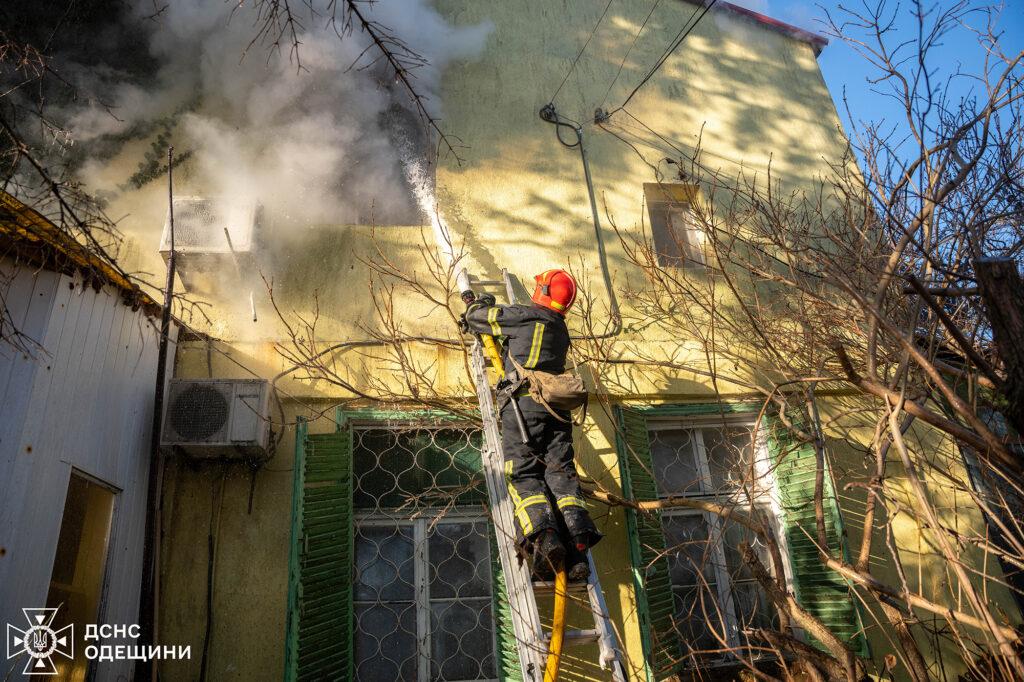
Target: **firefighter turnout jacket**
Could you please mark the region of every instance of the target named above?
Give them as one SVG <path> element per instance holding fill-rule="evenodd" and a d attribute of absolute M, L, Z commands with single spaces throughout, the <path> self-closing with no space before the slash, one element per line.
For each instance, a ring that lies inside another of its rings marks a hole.
<path fill-rule="evenodd" d="M 483 303 L 474 303 L 469 306 L 466 313 L 467 324 L 474 333 L 491 335 L 495 337 L 506 337 L 504 367 L 506 376 L 516 376 L 516 369 L 507 355 L 513 356 L 524 368 L 560 374 L 565 371 L 566 358 L 570 344 L 570 337 L 564 317 L 558 313 L 538 305 L 487 305 Z"/>

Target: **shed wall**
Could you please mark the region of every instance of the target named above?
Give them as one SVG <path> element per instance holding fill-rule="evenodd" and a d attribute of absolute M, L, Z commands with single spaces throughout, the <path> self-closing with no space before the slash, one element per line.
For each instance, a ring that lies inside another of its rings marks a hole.
<path fill-rule="evenodd" d="M 115 291 L 106 286 L 98 292 L 70 276 L 21 268 L 7 260 L 0 262 L 4 279 L 10 279 L 4 294 L 9 309 L 20 318 L 20 328 L 40 345 L 32 355 L 0 347 L 0 504 L 0 622 L 21 623 L 21 608 L 45 605 L 69 479 L 73 468 L 117 490 L 108 553 L 105 591 L 97 621 L 115 624 L 137 623 L 152 415 L 159 332 L 153 320 L 123 304 Z M 97 680 L 111 680 L 130 676 L 131 661 L 100 664 Z"/>

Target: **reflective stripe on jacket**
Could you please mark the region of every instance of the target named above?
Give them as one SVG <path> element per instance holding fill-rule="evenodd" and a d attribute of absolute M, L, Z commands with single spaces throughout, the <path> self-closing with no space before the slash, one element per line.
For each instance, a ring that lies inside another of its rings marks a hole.
<path fill-rule="evenodd" d="M 571 343 L 564 316 L 538 305 L 505 305 L 485 306 L 480 303 L 469 306 L 465 317 L 473 332 L 506 338 L 506 354 L 510 354 L 526 369 L 534 369 L 554 373 L 565 372 L 566 357 Z M 510 360 L 505 356 L 504 363 L 506 375 L 515 375 L 515 369 Z"/>

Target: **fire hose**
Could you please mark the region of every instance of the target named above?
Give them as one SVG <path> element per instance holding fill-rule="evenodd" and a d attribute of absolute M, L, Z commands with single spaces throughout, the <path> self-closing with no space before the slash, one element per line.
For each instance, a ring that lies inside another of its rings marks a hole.
<path fill-rule="evenodd" d="M 557 682 L 565 628 L 565 618 L 567 598 L 567 573 L 563 564 L 558 570 L 555 577 L 555 584 L 552 628 L 544 674 L 544 682 Z"/>
<path fill-rule="evenodd" d="M 564 565 L 558 568 L 555 578 L 555 583 L 552 628 L 544 674 L 544 682 L 557 682 L 564 636 L 567 598 L 567 573 Z M 494 336 L 486 334 L 478 334 L 483 349 L 500 381 L 505 378 L 504 366 Z M 514 395 L 509 394 L 509 400 L 515 415 L 523 443 L 528 443 L 528 435 L 523 417 Z M 460 296 L 467 307 L 477 298 L 471 289 L 465 289 Z"/>

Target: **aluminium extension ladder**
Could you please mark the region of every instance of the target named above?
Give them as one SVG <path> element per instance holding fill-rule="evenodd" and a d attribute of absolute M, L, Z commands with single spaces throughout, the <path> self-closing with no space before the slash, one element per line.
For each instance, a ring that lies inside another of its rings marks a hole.
<path fill-rule="evenodd" d="M 548 639 L 543 630 L 536 602 L 536 594 L 553 594 L 554 582 L 533 582 L 528 562 L 520 562 L 511 539 L 516 537 L 513 509 L 504 474 L 504 460 L 493 391 L 488 379 L 487 362 L 478 337 L 472 346 L 471 363 L 483 426 L 484 440 L 482 458 L 502 569 L 504 574 L 512 622 L 524 681 L 539 681 L 543 678 Z M 597 642 L 599 649 L 599 663 L 603 669 L 611 671 L 614 682 L 625 682 L 626 678 L 616 637 L 610 621 L 597 570 L 589 549 L 587 555 L 590 568 L 590 577 L 586 585 L 569 583 L 568 594 L 580 594 L 585 588 L 594 622 L 593 629 L 565 630 L 564 645 L 569 646 Z M 515 304 L 516 298 L 509 274 L 503 269 L 503 281 L 477 281 L 477 286 L 494 286 L 504 284 L 509 302 Z"/>

